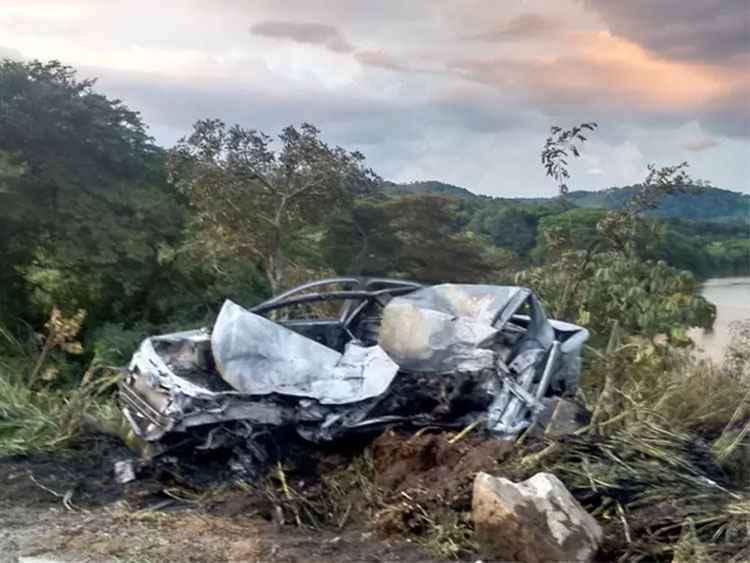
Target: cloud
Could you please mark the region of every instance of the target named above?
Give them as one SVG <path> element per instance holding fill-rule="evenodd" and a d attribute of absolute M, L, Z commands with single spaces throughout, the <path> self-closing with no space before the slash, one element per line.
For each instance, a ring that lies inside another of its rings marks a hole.
<path fill-rule="evenodd" d="M 492 30 L 476 35 L 468 37 L 471 39 L 477 39 L 491 41 L 504 41 L 552 36 L 559 34 L 563 30 L 559 20 L 539 14 L 527 13 L 518 16 Z"/>
<path fill-rule="evenodd" d="M 273 134 L 286 125 L 307 120 L 320 126 L 327 141 L 364 152 L 373 168 L 386 177 L 403 180 L 437 178 L 492 194 L 555 193 L 538 164 L 539 148 L 552 124 L 568 126 L 588 119 L 601 125 L 583 151 L 593 159 L 577 159 L 574 187 L 590 189 L 641 180 L 646 162 L 669 163 L 682 161 L 688 153 L 698 175 L 735 188 L 748 189 L 745 156 L 750 145 L 750 54 L 739 30 L 747 21 L 746 0 L 523 0 L 501 3 L 496 0 L 284 0 L 214 0 L 163 0 L 157 3 L 131 0 L 134 9 L 124 12 L 100 0 L 0 0 L 0 35 L 3 43 L 22 52 L 27 58 L 60 59 L 81 69 L 81 76 L 102 76 L 96 88 L 141 111 L 159 142 L 167 146 L 186 133 L 196 119 L 214 116 Z M 687 148 L 711 138 L 719 145 L 699 151 Z"/>
<path fill-rule="evenodd" d="M 30 0 L 23 2 L 15 2 L 11 0 L 6 0 L 0 8 L 0 28 L 5 33 L 40 37 L 51 36 L 58 36 L 80 34 L 85 31 L 85 21 L 86 13 L 91 11 L 84 5 L 71 2 L 37 2 Z"/>
<path fill-rule="evenodd" d="M 11 48 L 8 48 L 0 46 L 0 60 L 9 59 L 19 61 L 24 60 L 23 54 L 19 50 Z"/>
<path fill-rule="evenodd" d="M 271 134 L 289 124 L 309 121 L 320 125 L 324 131 L 335 130 L 338 137 L 335 142 L 345 144 L 352 142 L 367 144 L 384 143 L 399 138 L 420 137 L 427 123 L 464 131 L 494 133 L 523 126 L 531 119 L 518 107 L 506 107 L 497 96 L 471 84 L 460 87 L 436 87 L 428 93 L 411 86 L 405 87 L 400 95 L 383 92 L 378 79 L 372 77 L 369 83 L 338 90 L 324 90 L 324 86 L 310 81 L 298 81 L 273 74 L 266 67 L 245 67 L 256 80 L 245 83 L 229 78 L 196 81 L 193 77 L 110 69 L 99 67 L 80 68 L 80 77 L 98 77 L 97 88 L 107 95 L 123 99 L 131 108 L 142 111 L 147 123 L 171 129 L 181 128 L 184 134 L 195 120 L 209 116 L 221 116 L 225 121 L 263 130 Z M 423 82 L 422 77 L 413 77 L 414 85 Z"/>
<path fill-rule="evenodd" d="M 336 53 L 350 53 L 354 51 L 354 46 L 350 43 L 346 39 L 336 27 L 329 25 L 317 23 L 307 23 L 272 20 L 274 21 L 264 21 L 254 24 L 250 29 L 254 35 L 278 39 L 286 39 L 297 43 L 321 46 Z"/>
<path fill-rule="evenodd" d="M 744 78 L 740 77 L 736 86 L 724 96 L 714 100 L 709 105 L 702 119 L 713 129 L 729 136 L 747 139 L 750 135 L 750 98 L 750 77 L 745 73 Z"/>
<path fill-rule="evenodd" d="M 582 0 L 585 6 L 597 12 L 613 33 L 629 39 L 663 56 L 681 59 L 717 61 L 750 52 L 749 26 L 750 22 L 750 7 L 747 0 L 627 0 Z"/>
<path fill-rule="evenodd" d="M 653 113 L 669 116 L 678 116 L 701 111 L 731 92 L 733 87 L 732 78 L 715 69 L 680 61 L 665 60 L 654 56 L 635 44 L 604 32 L 577 34 L 558 57 L 471 59 L 451 63 L 452 70 L 461 76 L 510 93 L 518 100 L 526 98 L 547 111 L 557 111 L 563 108 L 579 108 L 587 113 L 628 112 L 635 118 L 650 118 Z"/>
<path fill-rule="evenodd" d="M 356 52 L 354 56 L 357 61 L 364 65 L 382 68 L 383 69 L 397 71 L 403 71 L 410 70 L 409 66 L 399 61 L 399 59 L 392 55 L 381 50 L 362 50 Z"/>
<path fill-rule="evenodd" d="M 694 152 L 701 152 L 708 149 L 718 146 L 720 143 L 716 140 L 712 138 L 705 138 L 686 143 L 684 146 L 687 150 Z"/>

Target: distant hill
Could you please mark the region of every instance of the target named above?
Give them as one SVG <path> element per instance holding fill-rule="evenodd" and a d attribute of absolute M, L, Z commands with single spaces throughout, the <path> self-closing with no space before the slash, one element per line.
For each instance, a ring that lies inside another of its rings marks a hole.
<path fill-rule="evenodd" d="M 666 196 L 654 214 L 659 216 L 722 223 L 750 222 L 750 195 L 723 189 L 710 187 L 697 194 L 678 194 Z M 574 191 L 569 194 L 570 202 L 577 207 L 611 209 L 621 208 L 635 193 L 637 185 L 598 191 Z M 384 188 L 385 192 L 392 195 L 429 194 L 448 196 L 469 200 L 488 197 L 478 195 L 465 188 L 437 181 L 425 181 L 402 184 L 386 182 Z M 540 198 L 509 198 L 529 203 L 544 203 L 554 201 L 554 197 Z"/>
<path fill-rule="evenodd" d="M 384 182 L 383 188 L 386 193 L 392 195 L 415 195 L 426 194 L 448 196 L 466 199 L 470 199 L 484 197 L 473 193 L 465 188 L 437 181 L 422 181 L 420 182 L 402 183 Z"/>
<path fill-rule="evenodd" d="M 677 194 L 665 196 L 654 214 L 665 217 L 670 217 L 718 222 L 750 222 L 750 195 L 717 188 L 707 188 L 696 194 Z M 570 199 L 573 204 L 580 207 L 613 209 L 620 208 L 630 199 L 637 190 L 636 185 L 595 192 L 591 191 L 578 191 L 570 193 Z"/>

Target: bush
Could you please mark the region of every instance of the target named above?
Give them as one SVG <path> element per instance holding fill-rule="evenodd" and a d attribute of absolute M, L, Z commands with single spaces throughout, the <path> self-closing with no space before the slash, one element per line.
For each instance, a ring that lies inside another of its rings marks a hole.
<path fill-rule="evenodd" d="M 117 372 L 106 369 L 96 369 L 96 364 L 84 372 L 82 364 L 72 361 L 64 349 L 50 349 L 46 357 L 41 357 L 46 343 L 39 344 L 32 334 L 21 339 L 0 325 L 0 455 L 20 454 L 41 450 L 64 449 L 78 437 L 84 429 L 86 420 L 96 420 L 99 429 L 119 434 L 124 427 L 118 406 L 112 400 L 112 390 L 119 377 Z M 41 374 L 32 380 L 34 373 Z"/>
<path fill-rule="evenodd" d="M 92 331 L 87 339 L 87 348 L 93 353 L 92 363 L 98 365 L 121 366 L 126 365 L 141 341 L 152 333 L 151 327 L 143 322 L 128 328 L 119 323 L 106 323 Z"/>
<path fill-rule="evenodd" d="M 595 343 L 602 344 L 615 321 L 626 334 L 652 337 L 658 334 L 666 334 L 672 342 L 687 344 L 686 329 L 692 326 L 710 327 L 715 317 L 715 307 L 698 294 L 698 281 L 690 273 L 674 269 L 662 262 L 643 261 L 638 258 L 610 252 L 587 256 L 572 253 L 563 257 L 560 261 L 542 268 L 536 268 L 520 273 L 516 281 L 534 289 L 553 316 L 581 324 L 592 332 Z"/>

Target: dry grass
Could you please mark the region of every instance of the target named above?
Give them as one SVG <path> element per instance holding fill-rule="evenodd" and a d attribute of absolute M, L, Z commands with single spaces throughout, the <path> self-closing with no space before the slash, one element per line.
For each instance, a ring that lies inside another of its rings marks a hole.
<path fill-rule="evenodd" d="M 564 481 L 574 495 L 608 527 L 608 551 L 623 559 L 632 560 L 672 557 L 685 547 L 685 530 L 690 529 L 703 550 L 715 560 L 724 560 L 731 555 L 740 556 L 750 544 L 750 489 L 740 486 L 723 471 L 709 445 L 694 435 L 669 431 L 646 421 L 619 430 L 608 436 L 586 435 L 568 439 L 555 455 L 546 459 L 540 468 L 555 473 Z"/>
<path fill-rule="evenodd" d="M 287 470 L 281 465 L 277 465 L 260 485 L 264 494 L 275 508 L 276 519 L 281 522 L 310 526 L 316 528 L 331 527 L 342 529 L 355 518 L 368 520 L 372 518 L 377 508 L 383 504 L 383 492 L 375 485 L 375 472 L 371 455 L 367 451 L 355 458 L 348 464 L 321 476 L 319 482 L 300 491 L 287 479 Z M 253 487 L 245 483 L 244 487 Z"/>
<path fill-rule="evenodd" d="M 513 463 L 508 469 L 526 476 L 542 469 L 557 474 L 581 502 L 605 525 L 607 531 L 606 556 L 623 560 L 664 560 L 683 561 L 746 560 L 750 555 L 750 435 L 750 381 L 731 370 L 691 360 L 687 352 L 634 339 L 623 342 L 611 340 L 607 352 L 597 353 L 585 377 L 582 393 L 595 415 L 591 425 L 578 433 Z"/>
<path fill-rule="evenodd" d="M 376 481 L 376 469 L 370 449 L 351 459 L 348 464 L 322 475 L 318 484 L 304 490 L 297 490 L 290 482 L 283 467 L 276 467 L 261 486 L 266 497 L 273 505 L 276 520 L 281 523 L 340 530 L 350 525 L 373 528 L 384 536 L 398 536 L 423 546 L 433 555 L 442 559 L 454 559 L 476 552 L 477 547 L 473 540 L 473 530 L 467 514 L 435 509 L 436 500 L 430 491 L 414 488 L 394 490 L 383 489 Z"/>

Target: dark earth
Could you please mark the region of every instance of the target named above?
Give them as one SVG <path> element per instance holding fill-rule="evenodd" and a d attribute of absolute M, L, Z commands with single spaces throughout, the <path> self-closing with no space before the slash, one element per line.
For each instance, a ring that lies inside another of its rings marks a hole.
<path fill-rule="evenodd" d="M 0 458 L 0 561 L 67 561 L 74 562 L 263 561 L 436 561 L 448 558 L 475 560 L 468 520 L 472 480 L 477 471 L 493 471 L 510 450 L 507 443 L 471 435 L 453 444 L 448 440 L 454 435 L 427 430 L 414 435 L 387 430 L 367 446 L 350 444 L 331 451 L 318 447 L 297 453 L 284 462 L 282 475 L 271 470 L 271 477 L 252 482 L 233 480 L 224 460 L 207 458 L 145 470 L 138 480 L 121 486 L 114 480 L 113 463 L 134 455 L 118 438 L 100 434 L 88 435 L 69 452 Z M 438 548 L 456 543 L 461 544 L 453 551 Z"/>

